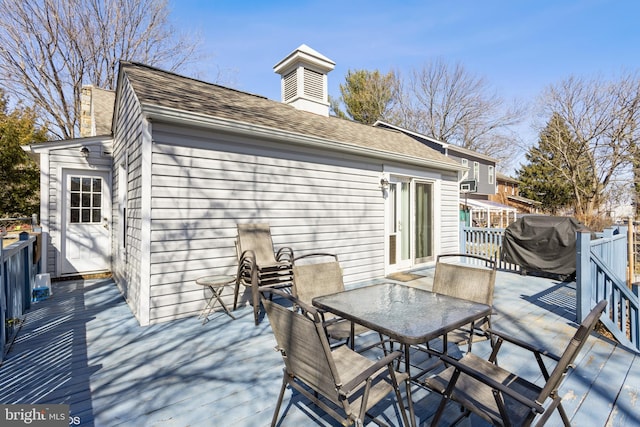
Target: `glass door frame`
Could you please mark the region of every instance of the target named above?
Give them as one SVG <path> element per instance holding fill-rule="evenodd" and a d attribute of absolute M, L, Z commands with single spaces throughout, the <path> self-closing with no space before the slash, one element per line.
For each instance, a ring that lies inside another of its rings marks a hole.
<path fill-rule="evenodd" d="M 405 270 L 417 265 L 432 261 L 434 257 L 435 239 L 435 220 L 434 216 L 435 206 L 434 198 L 435 190 L 435 182 L 431 180 L 399 175 L 390 175 L 388 179 L 389 185 L 386 195 L 385 235 L 386 257 L 385 262 L 387 271 L 392 272 Z M 428 204 L 426 221 L 420 221 L 427 226 L 427 233 L 430 240 L 427 244 L 429 255 L 416 258 L 417 243 L 416 238 L 417 216 L 416 194 L 417 184 L 424 184 L 428 190 Z"/>

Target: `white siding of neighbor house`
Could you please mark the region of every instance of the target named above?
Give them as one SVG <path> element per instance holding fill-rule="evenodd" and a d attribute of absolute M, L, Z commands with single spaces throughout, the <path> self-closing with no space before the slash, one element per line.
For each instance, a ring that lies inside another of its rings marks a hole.
<path fill-rule="evenodd" d="M 235 244 L 237 223 L 266 222 L 270 224 L 275 247 L 291 246 L 297 255 L 315 252 L 338 253 L 347 283 L 382 277 L 385 272 L 384 199 L 379 183 L 384 166 L 380 160 L 367 161 L 350 155 L 327 154 L 326 150 L 313 150 L 275 142 L 250 140 L 153 122 L 150 231 L 150 323 L 197 314 L 203 308 L 203 288 L 194 284 L 197 277 L 212 274 L 235 274 L 237 263 Z M 444 238 L 444 246 L 457 245 L 457 199 L 447 208 L 436 202 L 435 210 L 441 224 L 456 235 Z M 442 186 L 446 194 L 452 194 L 451 188 L 457 188 L 456 173 L 449 173 L 446 178 L 453 181 Z M 440 211 L 454 212 L 455 221 L 441 220 Z M 440 175 L 431 171 L 431 175 L 440 180 Z"/>
<path fill-rule="evenodd" d="M 115 128 L 113 155 L 113 212 L 112 233 L 113 275 L 124 297 L 141 324 L 146 324 L 147 313 L 140 306 L 147 304 L 140 299 L 140 293 L 143 283 L 148 283 L 141 276 L 143 262 L 142 248 L 143 244 L 142 231 L 142 160 L 143 132 L 146 125 L 141 116 L 140 107 L 130 86 L 127 81 L 123 81 L 118 107 L 119 111 Z M 127 199 L 127 216 L 126 247 L 122 245 L 120 209 L 119 190 L 121 185 L 126 185 Z M 120 182 L 120 175 L 119 170 L 122 164 L 126 169 L 127 183 Z"/>
<path fill-rule="evenodd" d="M 66 169 L 71 169 L 80 173 L 84 171 L 90 172 L 94 170 L 111 171 L 111 160 L 110 155 L 106 153 L 109 149 L 106 145 L 109 141 L 98 142 L 92 137 L 92 141 L 82 145 L 69 147 L 52 148 L 47 154 L 41 156 L 41 170 L 48 170 L 48 182 L 44 183 L 49 194 L 43 194 L 42 200 L 48 200 L 48 206 L 40 212 L 43 216 L 41 221 L 46 240 L 46 258 L 44 262 L 45 271 L 49 272 L 54 278 L 60 275 L 60 250 L 62 243 L 62 226 L 61 222 L 62 216 L 60 210 L 62 206 L 60 198 L 66 196 L 63 194 L 62 171 Z M 90 150 L 89 160 L 85 159 L 80 152 L 81 146 L 87 146 Z"/>

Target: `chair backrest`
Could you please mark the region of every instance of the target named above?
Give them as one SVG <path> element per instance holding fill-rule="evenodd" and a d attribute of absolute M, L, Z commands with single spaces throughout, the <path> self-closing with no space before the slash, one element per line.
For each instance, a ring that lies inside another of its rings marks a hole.
<path fill-rule="evenodd" d="M 607 300 L 602 300 L 595 306 L 581 324 L 560 358 L 554 369 L 551 373 L 537 400 L 542 404 L 552 393 L 556 392 L 569 369 L 582 349 L 588 337 L 595 327 L 603 312 L 607 304 Z"/>
<path fill-rule="evenodd" d="M 489 259 L 476 256 L 471 256 L 463 254 L 449 254 L 445 256 L 462 257 L 474 258 L 483 262 L 487 267 L 475 264 L 450 263 L 441 261 L 444 256 L 439 256 L 436 265 L 432 291 L 438 293 L 447 295 L 489 305 L 493 305 L 493 297 L 495 284 L 496 272 L 495 262 Z"/>
<path fill-rule="evenodd" d="M 256 224 L 237 224 L 238 239 L 237 242 L 239 259 L 243 253 L 248 250 L 253 251 L 258 266 L 271 265 L 276 263 L 273 243 L 269 224 L 260 223 Z"/>
<path fill-rule="evenodd" d="M 286 368 L 289 374 L 294 376 L 316 391 L 338 404 L 340 397 L 337 391 L 340 382 L 332 356 L 328 340 L 325 334 L 320 317 L 316 310 L 291 296 L 282 292 L 274 290 L 281 297 L 277 301 L 263 298 L 263 303 L 279 349 L 282 353 Z M 278 303 L 287 299 L 291 301 L 291 307 L 286 307 Z M 291 308 L 297 307 L 300 311 Z"/>
<path fill-rule="evenodd" d="M 341 292 L 345 290 L 343 279 L 342 269 L 335 254 L 311 254 L 298 258 L 294 261 L 293 272 L 293 292 L 296 298 L 305 303 L 310 305 L 315 297 Z M 316 263 L 308 263 L 302 264 L 296 263 L 303 258 L 318 257 L 319 256 L 333 258 L 333 260 Z"/>

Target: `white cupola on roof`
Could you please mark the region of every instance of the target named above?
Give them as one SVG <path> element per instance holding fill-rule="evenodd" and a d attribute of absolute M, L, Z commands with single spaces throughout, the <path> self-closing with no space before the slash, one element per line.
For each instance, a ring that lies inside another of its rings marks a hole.
<path fill-rule="evenodd" d="M 289 104 L 298 109 L 326 116 L 329 116 L 327 73 L 334 69 L 336 63 L 304 44 L 303 44 L 274 66 L 274 71 L 281 75 L 281 98 L 282 102 Z"/>

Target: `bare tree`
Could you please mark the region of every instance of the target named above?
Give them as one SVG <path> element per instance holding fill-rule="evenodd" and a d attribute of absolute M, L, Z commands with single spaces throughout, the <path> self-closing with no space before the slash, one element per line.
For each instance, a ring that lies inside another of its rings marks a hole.
<path fill-rule="evenodd" d="M 483 153 L 495 157 L 502 162 L 514 157 L 515 152 L 519 150 L 518 145 L 513 143 L 517 136 L 510 128 L 519 123 L 523 115 L 523 111 L 515 106 L 507 106 L 504 100 L 495 93 L 485 79 L 472 75 L 459 63 L 451 65 L 441 59 L 437 59 L 424 65 L 422 69 L 414 70 L 406 81 L 402 81 L 401 96 L 394 114 L 394 121 L 403 127 L 414 130 L 439 140 Z"/>
<path fill-rule="evenodd" d="M 82 84 L 91 84 L 107 89 L 115 88 L 118 61 L 131 60 L 175 70 L 198 59 L 195 55 L 200 42 L 184 36 L 176 36 L 168 21 L 169 11 L 165 0 L 0 0 L 2 15 L 0 22 L 0 82 L 7 91 L 28 105 L 32 104 L 49 123 L 51 134 L 64 139 L 75 137 L 79 131 L 80 99 Z"/>
<path fill-rule="evenodd" d="M 541 100 L 541 111 L 544 116 L 558 115 L 566 124 L 572 137 L 568 145 L 565 139 L 549 140 L 550 146 L 561 161 L 554 167 L 572 185 L 575 199 L 575 215 L 587 223 L 596 216 L 603 205 L 613 179 L 622 175 L 630 164 L 635 153 L 638 140 L 637 124 L 640 117 L 640 83 L 636 75 L 627 74 L 614 81 L 606 81 L 600 78 L 588 79 L 572 76 L 555 85 L 550 85 L 543 93 Z"/>

